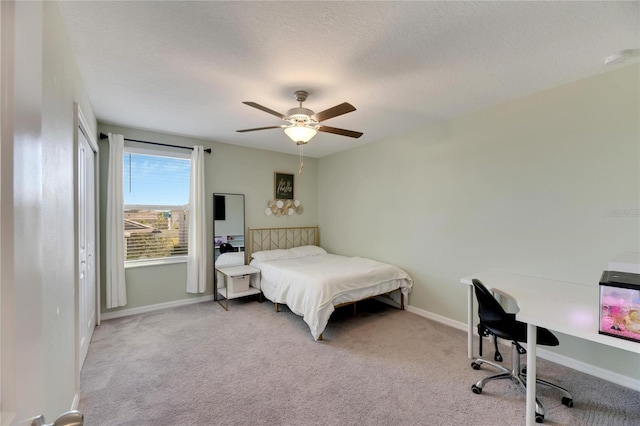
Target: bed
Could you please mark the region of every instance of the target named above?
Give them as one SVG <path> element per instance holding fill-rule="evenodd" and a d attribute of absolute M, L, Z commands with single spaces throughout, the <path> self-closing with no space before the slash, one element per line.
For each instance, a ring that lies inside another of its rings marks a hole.
<path fill-rule="evenodd" d="M 323 332 L 333 311 L 338 307 L 373 297 L 392 294 L 399 303 L 400 308 L 404 310 L 404 299 L 411 290 L 413 282 L 410 276 L 404 271 L 396 266 L 366 258 L 342 256 L 328 253 L 319 246 L 319 235 L 317 227 L 302 227 L 300 228 L 265 228 L 248 230 L 248 253 L 250 265 L 260 269 L 260 287 L 264 296 L 275 304 L 277 312 L 279 304 L 286 304 L 292 312 L 303 317 L 309 328 L 314 339 L 321 341 Z"/>

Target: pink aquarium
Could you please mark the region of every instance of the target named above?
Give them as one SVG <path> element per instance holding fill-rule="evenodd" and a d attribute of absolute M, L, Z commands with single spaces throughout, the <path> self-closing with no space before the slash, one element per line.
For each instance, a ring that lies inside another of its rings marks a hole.
<path fill-rule="evenodd" d="M 600 283 L 600 333 L 633 341 L 640 342 L 640 274 L 611 271 L 604 271 Z"/>

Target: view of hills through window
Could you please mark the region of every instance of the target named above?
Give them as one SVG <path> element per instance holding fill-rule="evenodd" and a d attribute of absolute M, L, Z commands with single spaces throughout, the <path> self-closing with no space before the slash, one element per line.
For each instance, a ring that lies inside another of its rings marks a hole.
<path fill-rule="evenodd" d="M 187 255 L 188 241 L 188 214 L 190 171 L 190 159 L 186 158 L 134 153 L 125 151 L 123 169 L 125 261 L 156 259 Z"/>

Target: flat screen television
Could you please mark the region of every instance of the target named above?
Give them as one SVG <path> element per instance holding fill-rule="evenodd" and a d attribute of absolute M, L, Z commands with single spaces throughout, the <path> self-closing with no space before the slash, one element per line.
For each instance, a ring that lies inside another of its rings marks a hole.
<path fill-rule="evenodd" d="M 226 215 L 225 196 L 223 195 L 214 195 L 214 220 L 226 220 Z"/>

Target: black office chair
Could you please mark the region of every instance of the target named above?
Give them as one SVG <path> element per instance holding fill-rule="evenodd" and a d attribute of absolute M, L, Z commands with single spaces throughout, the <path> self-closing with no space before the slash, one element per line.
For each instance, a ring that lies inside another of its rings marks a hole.
<path fill-rule="evenodd" d="M 234 252 L 237 250 L 229 243 L 222 243 L 221 245 L 220 243 L 219 250 L 221 254 L 222 254 L 230 252 Z"/>
<path fill-rule="evenodd" d="M 526 353 L 520 342 L 527 342 L 527 324 L 516 320 L 514 314 L 507 313 L 485 286 L 477 279 L 472 280 L 478 302 L 478 312 L 480 320 L 478 327 L 478 331 L 480 338 L 479 353 L 482 357 L 482 343 L 483 337 L 494 336 L 495 352 L 494 359 L 499 362 L 503 361 L 498 349 L 497 337 L 512 341 L 512 361 L 511 370 L 493 362 L 480 358 L 471 363 L 471 367 L 476 370 L 480 369 L 482 364 L 488 364 L 498 369 L 501 373 L 483 378 L 472 386 L 472 391 L 477 394 L 481 394 L 486 383 L 499 379 L 510 379 L 526 390 L 526 369 L 521 369 L 520 355 Z M 537 345 L 557 346 L 560 341 L 546 328 L 537 327 Z M 573 397 L 566 389 L 542 379 L 536 379 L 537 383 L 551 387 L 563 393 L 562 403 L 568 407 L 573 407 Z M 536 397 L 535 419 L 537 423 L 543 423 L 545 412 L 540 401 Z"/>

